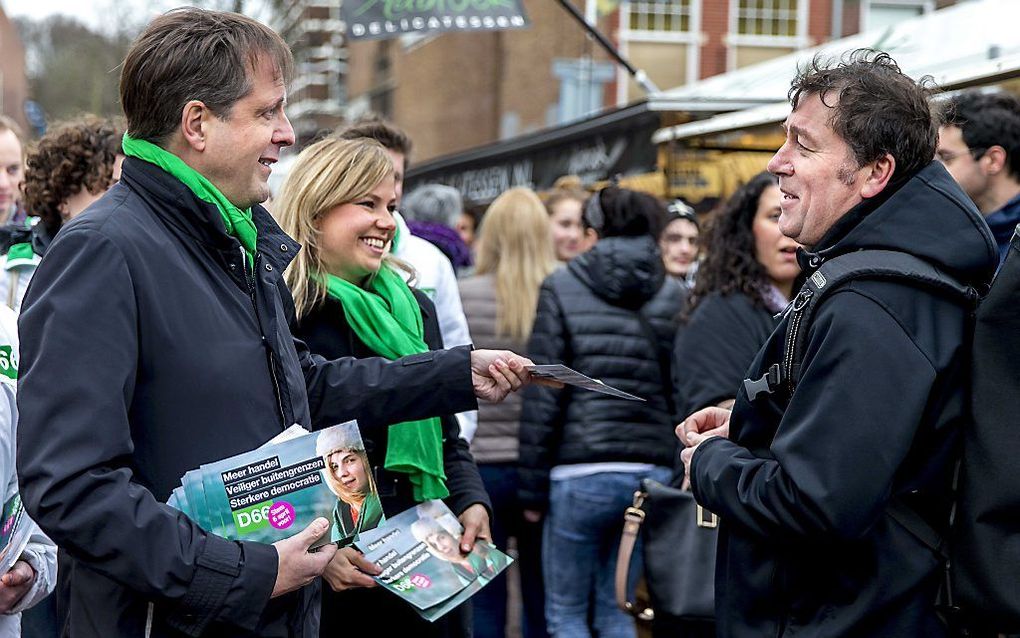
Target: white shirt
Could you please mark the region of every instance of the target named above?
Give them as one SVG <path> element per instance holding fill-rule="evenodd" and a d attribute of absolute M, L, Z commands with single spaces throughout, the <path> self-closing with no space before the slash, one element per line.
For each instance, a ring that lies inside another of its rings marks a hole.
<path fill-rule="evenodd" d="M 435 305 L 441 334 L 446 348 L 472 343 L 458 288 L 456 276 L 451 263 L 441 250 L 429 242 L 412 234 L 400 214 L 396 213 L 394 217 L 399 228 L 399 238 L 394 256 L 412 266 L 416 270 L 414 286 L 426 294 Z M 457 414 L 463 438 L 470 442 L 477 427 L 477 411 Z"/>

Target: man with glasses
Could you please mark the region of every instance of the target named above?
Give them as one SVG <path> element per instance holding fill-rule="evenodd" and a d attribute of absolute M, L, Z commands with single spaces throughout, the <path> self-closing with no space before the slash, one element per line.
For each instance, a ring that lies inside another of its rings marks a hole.
<path fill-rule="evenodd" d="M 977 206 L 991 229 L 999 249 L 1000 261 L 1004 258 L 1015 228 L 1020 221 L 1020 99 L 1005 93 L 983 93 L 972 91 L 957 95 L 947 104 L 945 122 L 940 130 L 936 156 Z"/>

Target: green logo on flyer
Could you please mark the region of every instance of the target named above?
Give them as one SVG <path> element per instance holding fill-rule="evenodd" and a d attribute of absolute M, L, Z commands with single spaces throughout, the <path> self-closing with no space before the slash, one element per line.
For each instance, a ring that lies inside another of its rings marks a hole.
<path fill-rule="evenodd" d="M 16 355 L 10 345 L 0 346 L 0 374 L 16 381 L 18 374 L 18 364 Z"/>
<path fill-rule="evenodd" d="M 240 535 L 247 534 L 257 530 L 263 529 L 269 526 L 269 510 L 272 502 L 266 502 L 233 512 L 233 521 Z"/>

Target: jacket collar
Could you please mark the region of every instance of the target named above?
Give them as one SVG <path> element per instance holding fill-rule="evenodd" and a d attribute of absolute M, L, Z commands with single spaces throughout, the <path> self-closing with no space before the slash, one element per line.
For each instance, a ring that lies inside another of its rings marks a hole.
<path fill-rule="evenodd" d="M 124 160 L 122 171 L 122 181 L 152 205 L 153 210 L 168 223 L 190 237 L 223 253 L 232 254 L 239 250 L 237 240 L 227 234 L 219 211 L 215 206 L 197 198 L 189 188 L 164 170 L 148 162 L 129 157 Z M 267 211 L 259 204 L 252 207 L 253 220 L 258 230 L 257 251 L 270 264 L 282 272 L 300 249 L 300 245 L 286 234 Z"/>

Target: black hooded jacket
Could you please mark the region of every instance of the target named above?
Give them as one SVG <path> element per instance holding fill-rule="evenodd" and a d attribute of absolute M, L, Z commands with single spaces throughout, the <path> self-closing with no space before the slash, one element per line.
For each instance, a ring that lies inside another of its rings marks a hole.
<path fill-rule="evenodd" d="M 791 397 L 781 390 L 750 401 L 741 386 L 730 422 L 730 439 L 710 438 L 697 449 L 692 460 L 692 483 L 697 501 L 721 517 L 716 583 L 719 636 L 804 636 L 832 638 L 866 636 L 938 637 L 946 632 L 935 615 L 935 597 L 941 570 L 937 555 L 893 519 L 886 509 L 894 496 L 942 530 L 947 526 L 952 468 L 965 407 L 969 310 L 960 303 L 905 282 L 854 280 L 831 292 L 819 305 L 810 327 L 799 382 Z M 995 242 L 976 208 L 940 164 L 932 163 L 897 188 L 892 184 L 881 197 L 863 203 L 845 215 L 812 252 L 799 256 L 807 277 L 826 260 L 848 252 L 869 248 L 901 251 L 923 259 L 964 283 L 981 289 L 989 283 L 997 263 Z M 751 365 L 748 376 L 756 379 L 781 358 L 788 324 L 785 318 Z"/>
<path fill-rule="evenodd" d="M 677 443 L 673 431 L 674 416 L 666 398 L 669 390 L 668 368 L 664 379 L 662 362 L 668 367 L 669 354 L 686 292 L 677 281 L 665 277 L 658 247 L 650 237 L 616 237 L 600 240 L 593 249 L 572 260 L 567 267 L 550 275 L 542 285 L 534 327 L 527 350 L 535 363 L 562 363 L 582 373 L 648 400 L 644 404 L 571 388 L 556 390 L 530 385 L 525 391 L 520 430 L 520 461 L 521 497 L 529 508 L 544 509 L 548 496 L 549 470 L 556 465 L 598 462 L 640 462 L 672 467 L 675 463 Z M 651 345 L 652 337 L 639 320 L 638 312 L 646 318 L 658 344 L 658 351 Z"/>

